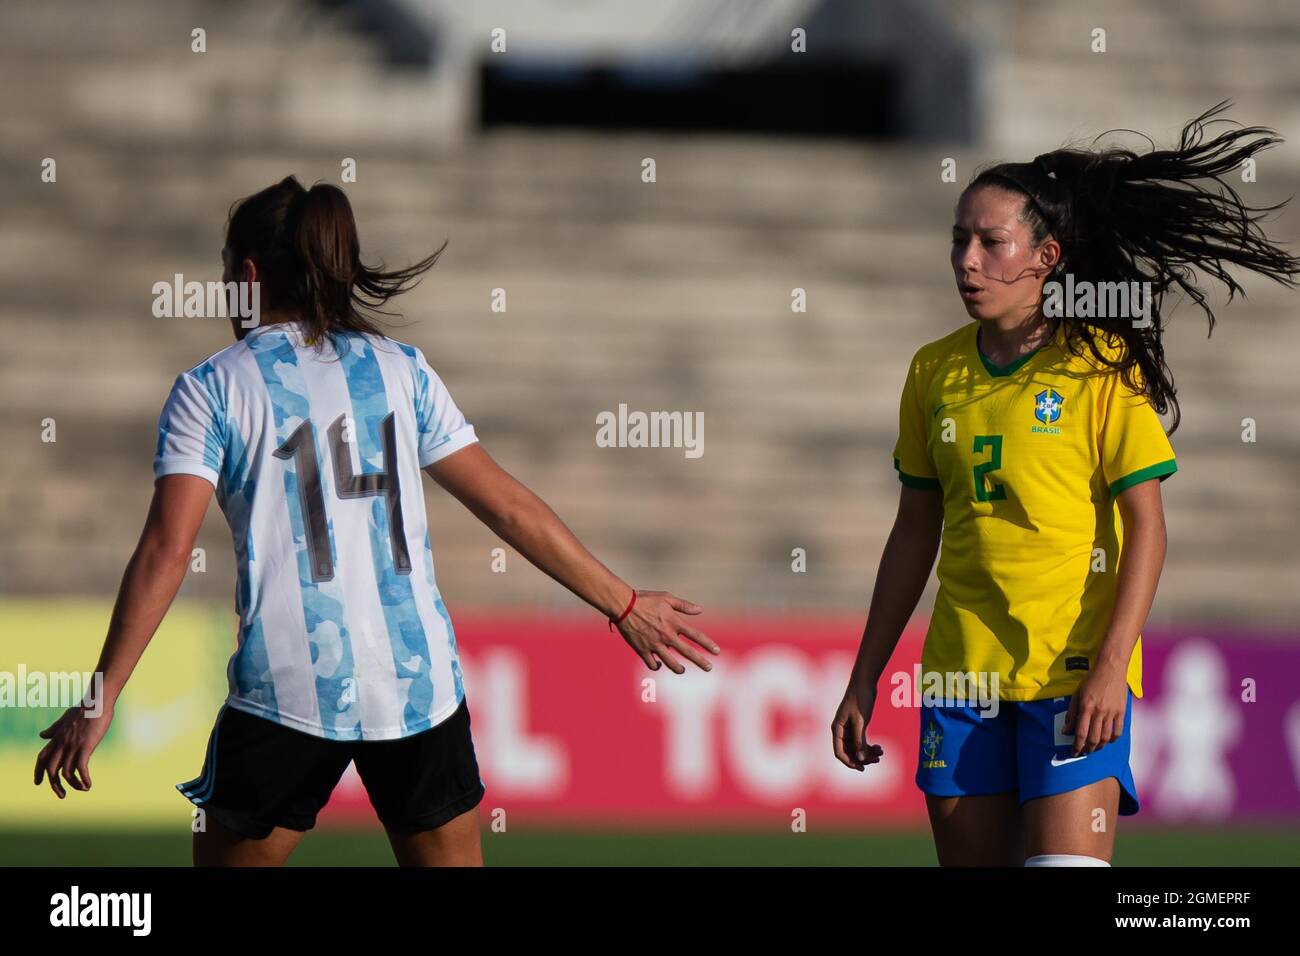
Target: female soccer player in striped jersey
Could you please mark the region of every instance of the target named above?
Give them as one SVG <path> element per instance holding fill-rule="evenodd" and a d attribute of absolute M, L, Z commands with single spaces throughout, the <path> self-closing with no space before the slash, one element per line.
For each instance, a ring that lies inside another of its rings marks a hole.
<path fill-rule="evenodd" d="M 1164 293 L 1177 286 L 1215 320 L 1195 279 L 1195 269 L 1240 292 L 1229 264 L 1293 286 L 1300 261 L 1270 243 L 1258 224 L 1266 210 L 1247 206 L 1225 178 L 1278 139 L 1266 128 L 1237 128 L 1205 142 L 1205 121 L 1227 107 L 1223 102 L 1185 127 L 1177 150 L 1151 151 L 1058 149 L 1027 163 L 996 165 L 978 174 L 959 197 L 952 234 L 951 267 L 970 323 L 916 351 L 902 391 L 894 464 L 902 485 L 896 521 L 883 553 L 860 651 L 832 728 L 834 754 L 859 772 L 882 757 L 867 735 L 880 678 L 938 556 L 939 588 L 922 654 L 918 785 L 924 794 L 941 865 L 1110 865 L 1117 816 L 1137 813 L 1138 800 L 1128 760 L 1132 698 L 1142 694 L 1140 634 L 1151 606 L 1167 546 L 1160 485 L 1178 466 L 1157 413 L 1171 412 L 1176 429 L 1179 407 L 1162 346 Z M 1114 309 L 1120 287 L 1106 283 L 1149 283 L 1150 299 L 1129 299 L 1136 308 Z M 1053 281 L 1063 285 L 1073 308 L 1055 309 Z"/>
<path fill-rule="evenodd" d="M 387 338 L 368 317 L 430 269 L 439 253 L 405 270 L 385 272 L 363 266 L 353 213 L 344 192 L 324 183 L 307 190 L 290 176 L 234 206 L 223 251 L 224 282 L 258 282 L 266 316 L 252 331 L 232 319 L 237 342 L 178 377 L 161 415 L 154 497 L 140 542 L 127 568 L 97 671 L 104 675 L 104 706 L 98 718 L 73 707 L 49 729 L 35 768 L 61 799 L 65 788 L 89 790 L 88 759 L 112 721 L 114 704 L 184 578 L 194 539 L 214 490 L 232 531 L 237 563 L 238 646 L 228 666 L 229 694 L 215 721 L 201 775 L 177 788 L 206 813 L 206 829 L 193 837 L 197 864 L 280 864 L 286 860 L 353 760 L 401 864 L 481 864 L 476 807 L 483 797 L 453 629 L 435 581 L 421 476 L 424 471 L 535 565 L 606 615 L 648 668 L 685 672 L 680 657 L 707 671 L 717 644 L 684 619 L 702 608 L 665 592 L 635 591 L 595 559 L 543 502 L 494 463 L 420 349 Z"/>

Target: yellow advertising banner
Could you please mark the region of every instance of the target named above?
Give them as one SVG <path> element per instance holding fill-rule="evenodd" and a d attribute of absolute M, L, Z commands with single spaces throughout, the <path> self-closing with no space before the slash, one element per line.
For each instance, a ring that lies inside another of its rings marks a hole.
<path fill-rule="evenodd" d="M 225 666 L 236 642 L 234 612 L 206 604 L 177 601 L 168 614 L 118 701 L 110 730 L 89 763 L 92 789 L 87 793 L 67 788 L 67 798 L 59 801 L 46 782 L 33 786 L 35 760 L 45 741 L 37 735 L 60 716 L 67 705 L 48 706 L 60 691 L 75 686 L 95 668 L 111 614 L 111 602 L 58 599 L 0 600 L 0 828 L 189 828 L 193 807 L 173 786 L 200 775 L 210 729 L 226 693 Z"/>

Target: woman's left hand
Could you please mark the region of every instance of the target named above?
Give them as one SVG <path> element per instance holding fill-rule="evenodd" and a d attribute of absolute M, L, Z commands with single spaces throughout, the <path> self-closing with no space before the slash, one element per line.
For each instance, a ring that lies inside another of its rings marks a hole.
<path fill-rule="evenodd" d="M 1089 754 L 1122 736 L 1128 700 L 1126 672 L 1116 667 L 1101 664 L 1083 679 L 1070 699 L 1063 730 L 1066 735 L 1074 734 L 1074 756 Z"/>

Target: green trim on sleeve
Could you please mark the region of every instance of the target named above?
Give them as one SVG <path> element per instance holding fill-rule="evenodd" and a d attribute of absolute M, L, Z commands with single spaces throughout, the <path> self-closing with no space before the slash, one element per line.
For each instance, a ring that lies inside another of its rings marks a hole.
<path fill-rule="evenodd" d="M 1177 471 L 1177 463 L 1175 459 L 1170 459 L 1144 468 L 1118 479 L 1110 484 L 1110 493 L 1113 498 L 1125 490 L 1135 485 L 1153 478 L 1158 478 L 1162 481 Z"/>
<path fill-rule="evenodd" d="M 894 466 L 898 473 L 899 480 L 904 484 L 910 487 L 923 490 L 942 490 L 938 478 L 919 477 L 908 474 L 901 470 L 899 459 L 893 458 Z"/>

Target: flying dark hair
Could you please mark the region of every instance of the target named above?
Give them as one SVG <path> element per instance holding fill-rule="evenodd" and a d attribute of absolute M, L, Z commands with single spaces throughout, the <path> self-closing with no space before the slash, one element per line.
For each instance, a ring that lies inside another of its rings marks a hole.
<path fill-rule="evenodd" d="M 316 183 L 309 191 L 292 175 L 232 205 L 225 240 L 235 263 L 250 258 L 258 267 L 265 308 L 290 312 L 305 323 L 306 341 L 318 346 L 335 332 L 353 331 L 384 335 L 373 317 L 392 314 L 382 308 L 390 299 L 414 287 L 446 248 L 446 243 L 427 258 L 404 269 L 392 271 L 369 267 L 361 263 L 357 227 L 346 193 L 329 183 Z"/>
<path fill-rule="evenodd" d="M 1069 350 L 1078 355 L 1085 341 L 1097 362 L 1118 372 L 1128 388 L 1145 393 L 1158 413 L 1173 412 L 1171 432 L 1177 429 L 1181 417 L 1172 374 L 1165 359 L 1162 337 L 1166 322 L 1161 309 L 1164 293 L 1176 287 L 1205 311 L 1211 333 L 1216 319 L 1197 280 L 1197 272 L 1215 279 L 1228 289 L 1228 301 L 1244 290 L 1225 267 L 1235 265 L 1295 288 L 1300 260 L 1271 242 L 1259 225 L 1266 213 L 1281 209 L 1288 201 L 1265 207 L 1250 207 L 1224 178 L 1257 153 L 1283 141 L 1275 131 L 1265 127 L 1238 127 L 1204 142 L 1207 123 L 1231 104 L 1224 100 L 1184 126 L 1177 149 L 1138 153 L 1122 148 L 1095 150 L 1064 148 L 1039 155 L 1032 163 L 1002 164 L 981 171 L 965 189 L 992 184 L 1027 196 L 1021 219 L 1029 225 L 1035 246 L 1052 236 L 1060 243 L 1063 255 L 1048 281 L 1072 274 L 1075 283 L 1150 283 L 1149 327 L 1134 327 L 1131 317 L 1062 317 Z"/>

